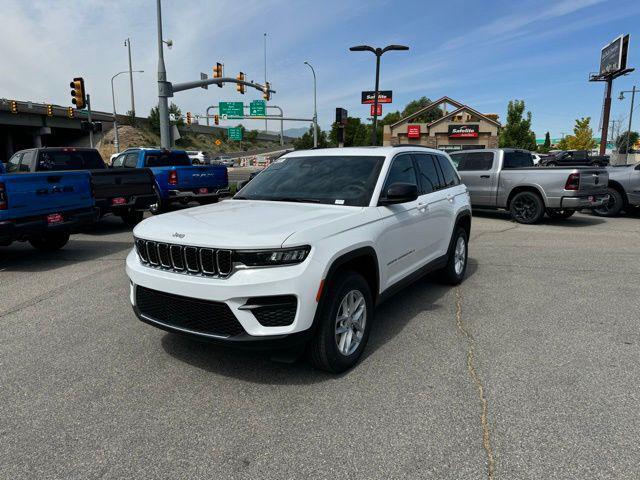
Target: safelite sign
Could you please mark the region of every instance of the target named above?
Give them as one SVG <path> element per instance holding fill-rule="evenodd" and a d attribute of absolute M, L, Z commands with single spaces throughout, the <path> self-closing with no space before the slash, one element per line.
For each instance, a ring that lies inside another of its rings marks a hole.
<path fill-rule="evenodd" d="M 408 125 L 407 128 L 407 137 L 410 138 L 420 138 L 420 136 L 421 130 L 420 125 Z"/>
<path fill-rule="evenodd" d="M 448 125 L 448 134 L 449 138 L 477 138 L 479 131 L 479 125 L 466 125 Z"/>

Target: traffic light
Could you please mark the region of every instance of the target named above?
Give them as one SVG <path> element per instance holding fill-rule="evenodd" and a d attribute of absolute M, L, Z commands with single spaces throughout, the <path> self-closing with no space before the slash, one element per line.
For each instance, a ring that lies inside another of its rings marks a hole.
<path fill-rule="evenodd" d="M 269 102 L 271 94 L 270 93 L 270 83 L 268 82 L 267 81 L 263 89 L 263 99 Z"/>
<path fill-rule="evenodd" d="M 10 110 L 12 114 L 17 114 L 18 112 L 18 108 L 17 103 L 14 99 L 10 104 Z"/>
<path fill-rule="evenodd" d="M 216 114 L 214 116 L 214 123 L 215 125 L 219 125 L 219 116 L 220 115 Z"/>
<path fill-rule="evenodd" d="M 51 104 L 47 104 L 46 109 L 47 116 L 51 117 L 52 115 L 53 117 L 53 109 Z"/>
<path fill-rule="evenodd" d="M 187 125 L 191 125 L 192 121 L 192 117 L 191 112 L 187 112 L 186 115 L 186 123 Z"/>
<path fill-rule="evenodd" d="M 223 73 L 224 67 L 222 63 L 218 62 L 217 62 L 216 66 L 213 69 L 213 78 L 221 78 L 223 77 Z M 217 86 L 221 88 L 223 87 L 223 83 L 218 83 Z"/>
<path fill-rule="evenodd" d="M 74 112 L 72 107 L 68 107 L 67 110 L 67 114 L 68 118 L 74 118 Z"/>
<path fill-rule="evenodd" d="M 244 94 L 246 90 L 246 89 L 245 85 L 241 84 L 236 84 L 236 89 L 238 93 Z M 245 81 L 245 74 L 242 72 L 240 72 L 236 78 L 239 81 Z"/>
<path fill-rule="evenodd" d="M 86 106 L 86 96 L 84 82 L 83 78 L 77 77 L 70 82 L 72 101 L 76 109 L 84 109 Z"/>

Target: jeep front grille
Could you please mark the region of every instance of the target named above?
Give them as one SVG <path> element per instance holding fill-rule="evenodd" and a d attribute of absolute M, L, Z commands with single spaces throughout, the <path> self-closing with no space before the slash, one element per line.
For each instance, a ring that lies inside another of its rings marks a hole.
<path fill-rule="evenodd" d="M 194 275 L 226 277 L 231 274 L 233 267 L 232 250 L 178 245 L 139 239 L 135 239 L 135 245 L 140 261 L 147 266 L 159 269 Z"/>

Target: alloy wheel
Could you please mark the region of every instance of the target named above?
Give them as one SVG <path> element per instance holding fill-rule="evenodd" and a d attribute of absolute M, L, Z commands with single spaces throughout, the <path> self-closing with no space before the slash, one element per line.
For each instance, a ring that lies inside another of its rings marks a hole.
<path fill-rule="evenodd" d="M 335 321 L 335 340 L 338 350 L 342 355 L 347 356 L 351 355 L 355 352 L 362 341 L 365 330 L 367 318 L 367 313 L 366 302 L 363 294 L 358 290 L 351 290 L 343 298 L 338 309 Z"/>

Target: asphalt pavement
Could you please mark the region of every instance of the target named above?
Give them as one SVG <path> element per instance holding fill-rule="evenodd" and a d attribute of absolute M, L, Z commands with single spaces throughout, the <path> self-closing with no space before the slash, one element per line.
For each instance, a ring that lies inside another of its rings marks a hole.
<path fill-rule="evenodd" d="M 640 479 L 640 244 L 640 218 L 599 219 L 585 214 L 532 226 L 516 225 L 501 213 L 479 213 L 473 219 L 468 277 L 460 287 L 450 289 L 426 277 L 380 307 L 364 360 L 355 368 L 339 377 L 316 371 L 304 362 L 276 363 L 263 354 L 240 352 L 187 340 L 139 322 L 130 309 L 124 259 L 131 246 L 131 233 L 118 219 L 108 218 L 90 232 L 74 236 L 63 251 L 46 255 L 20 243 L 0 250 L 0 479 L 180 478 L 253 479 Z"/>

